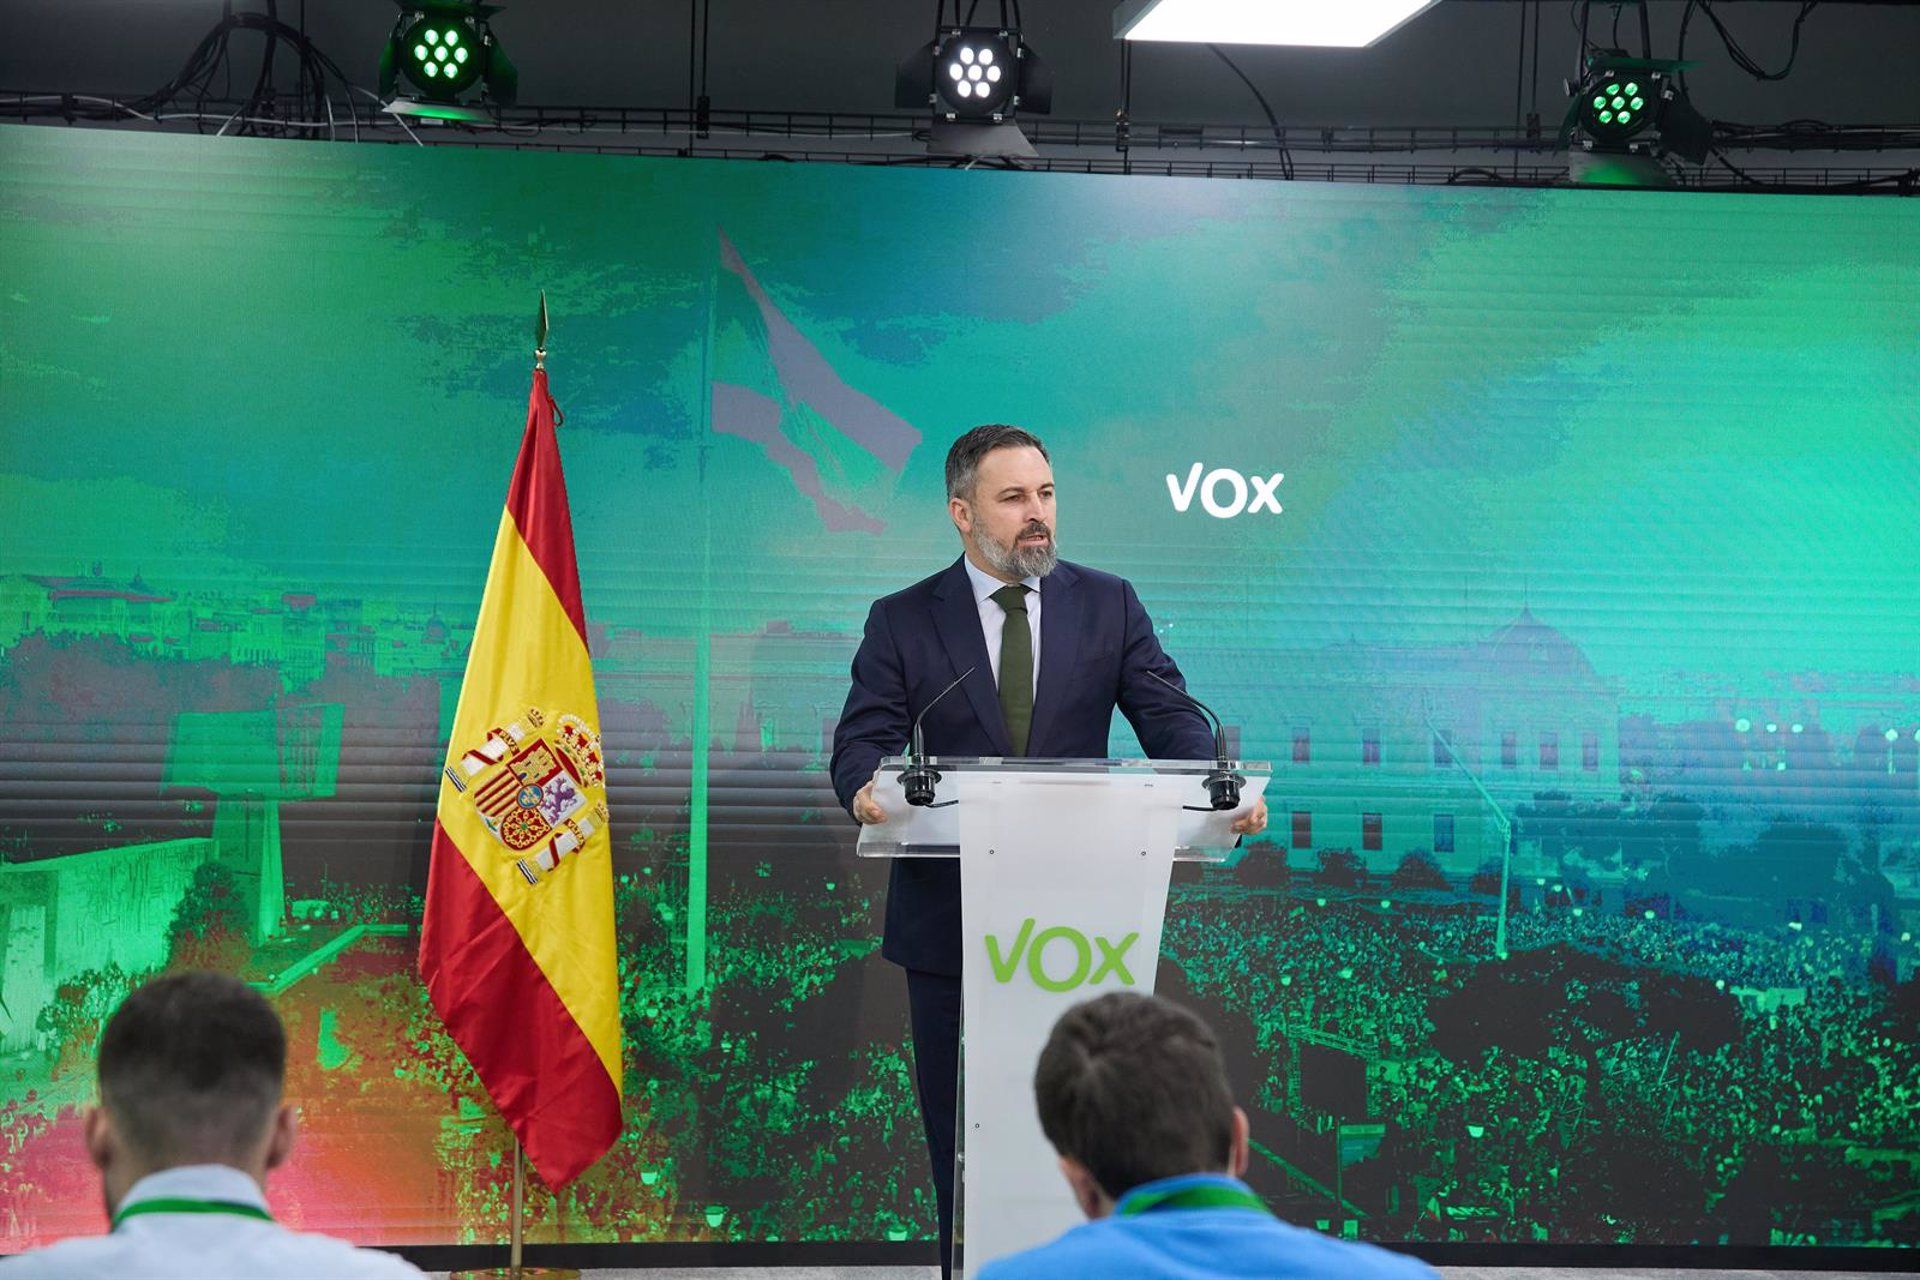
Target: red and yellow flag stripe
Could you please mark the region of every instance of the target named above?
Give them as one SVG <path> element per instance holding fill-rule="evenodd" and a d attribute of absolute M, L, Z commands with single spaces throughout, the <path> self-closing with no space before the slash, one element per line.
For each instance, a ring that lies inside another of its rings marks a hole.
<path fill-rule="evenodd" d="M 436 814 L 419 961 L 433 1004 L 548 1186 L 567 1184 L 611 1147 L 621 1127 L 621 1045 L 609 840 L 597 710 L 566 494 L 546 373 L 536 370 L 525 433 L 500 524 L 455 720 Z M 506 820 L 476 803 L 476 792 L 497 801 L 503 780 L 519 798 Z"/>

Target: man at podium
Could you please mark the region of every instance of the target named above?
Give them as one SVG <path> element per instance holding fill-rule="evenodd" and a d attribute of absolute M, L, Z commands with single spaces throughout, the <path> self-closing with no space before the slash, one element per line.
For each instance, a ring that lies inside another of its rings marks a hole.
<path fill-rule="evenodd" d="M 863 824 L 885 821 L 871 793 L 879 761 L 904 751 L 917 716 L 930 755 L 1097 758 L 1107 756 L 1113 712 L 1124 714 L 1150 758 L 1211 759 L 1216 746 L 1204 717 L 1163 682 L 1185 688 L 1179 670 L 1162 648 L 1131 584 L 1116 576 L 1057 559 L 1055 486 L 1049 456 L 1040 438 L 1018 427 L 997 424 L 972 428 L 952 444 L 945 463 L 949 515 L 962 541 L 964 554 L 946 569 L 872 605 L 852 666 L 850 691 L 836 729 L 831 771 L 839 801 Z M 881 954 L 906 970 L 918 1093 L 937 1190 L 943 1272 L 950 1261 L 961 990 L 961 903 L 959 863 L 946 859 L 898 859 L 892 865 Z M 1264 830 L 1267 813 L 1262 800 L 1233 825 L 1243 835 Z"/>

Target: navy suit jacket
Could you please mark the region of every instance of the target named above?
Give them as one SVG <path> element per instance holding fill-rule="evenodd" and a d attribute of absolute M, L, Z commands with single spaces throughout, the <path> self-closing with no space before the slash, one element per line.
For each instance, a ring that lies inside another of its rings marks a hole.
<path fill-rule="evenodd" d="M 964 683 L 932 709 L 922 728 L 929 754 L 966 757 L 1012 755 L 970 578 L 958 559 L 946 570 L 873 604 L 852 667 L 852 686 L 835 732 L 831 771 L 838 800 L 848 809 L 883 757 L 904 753 L 913 719 L 950 683 L 972 669 Z M 1156 639 L 1150 620 L 1129 582 L 1119 577 L 1063 561 L 1041 581 L 1039 672 L 1026 756 L 1105 758 L 1115 707 L 1126 716 L 1151 759 L 1211 759 L 1215 744 L 1202 714 L 1144 673 L 1151 671 L 1183 688 L 1184 680 Z M 896 859 L 892 866 L 882 954 L 907 968 L 948 975 L 960 974 L 960 899 L 958 859 Z"/>

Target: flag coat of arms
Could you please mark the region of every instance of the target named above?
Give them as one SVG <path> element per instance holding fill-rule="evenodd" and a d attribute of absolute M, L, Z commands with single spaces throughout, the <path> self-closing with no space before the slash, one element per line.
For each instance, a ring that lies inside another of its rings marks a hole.
<path fill-rule="evenodd" d="M 546 1184 L 563 1187 L 610 1148 L 621 1126 L 621 1049 L 605 766 L 567 500 L 546 373 L 535 370 L 527 424 L 498 532 L 440 784 L 419 955 L 420 969 L 434 1006 Z"/>

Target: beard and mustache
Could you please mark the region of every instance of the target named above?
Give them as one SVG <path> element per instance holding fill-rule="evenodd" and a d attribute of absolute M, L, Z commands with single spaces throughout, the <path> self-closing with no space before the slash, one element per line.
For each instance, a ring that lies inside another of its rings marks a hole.
<path fill-rule="evenodd" d="M 988 565 L 997 572 L 1017 580 L 1032 577 L 1046 577 L 1058 564 L 1058 553 L 1052 531 L 1039 522 L 1031 522 L 1016 535 L 1011 544 L 1001 544 L 983 529 L 968 535 L 968 540 Z M 1022 546 L 1019 540 L 1033 534 L 1044 535 L 1045 541 L 1036 545 Z"/>

